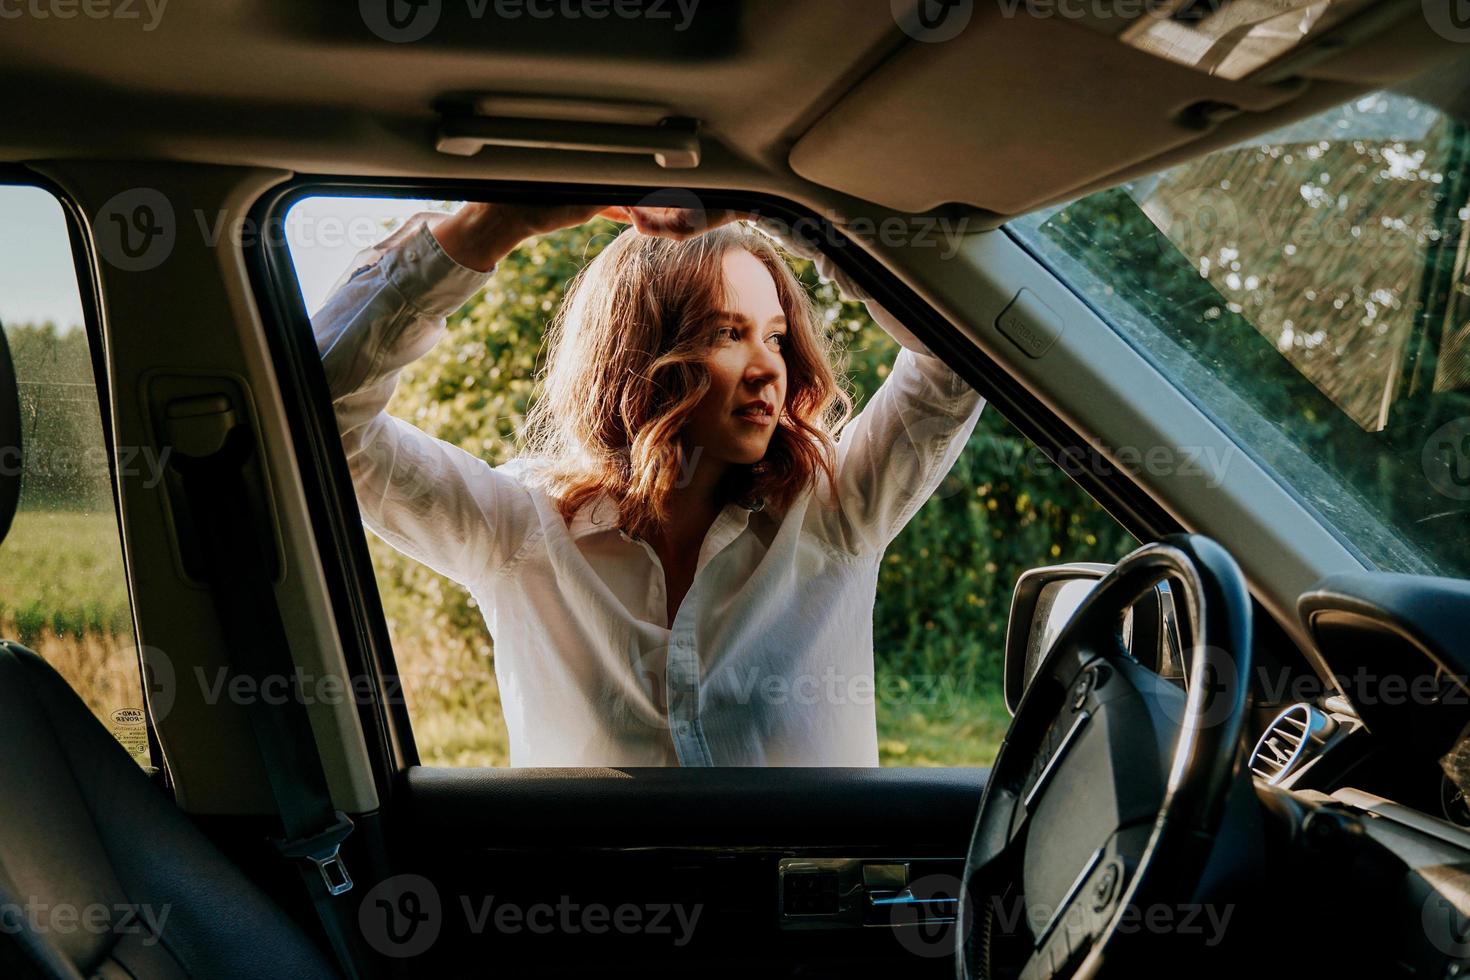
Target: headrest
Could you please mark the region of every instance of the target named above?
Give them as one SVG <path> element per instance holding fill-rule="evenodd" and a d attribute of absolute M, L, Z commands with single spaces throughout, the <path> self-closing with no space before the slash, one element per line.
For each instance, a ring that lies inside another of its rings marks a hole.
<path fill-rule="evenodd" d="M 19 501 L 22 476 L 22 426 L 18 385 L 9 347 L 4 335 L 4 330 L 0 327 L 0 542 L 7 536 Z"/>

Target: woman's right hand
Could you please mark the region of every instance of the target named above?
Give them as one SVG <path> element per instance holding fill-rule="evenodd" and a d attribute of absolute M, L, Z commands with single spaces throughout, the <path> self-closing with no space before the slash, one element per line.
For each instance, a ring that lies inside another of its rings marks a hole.
<path fill-rule="evenodd" d="M 456 212 L 435 223 L 431 230 L 447 254 L 459 264 L 485 273 L 527 238 L 586 222 L 599 215 L 622 221 L 627 221 L 623 208 L 598 205 L 531 205 L 490 202 L 468 202 Z"/>

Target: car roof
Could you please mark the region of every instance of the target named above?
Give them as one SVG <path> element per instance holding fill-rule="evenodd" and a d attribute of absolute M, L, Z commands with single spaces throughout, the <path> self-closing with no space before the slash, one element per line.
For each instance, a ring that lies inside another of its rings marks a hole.
<path fill-rule="evenodd" d="M 277 168 L 303 173 L 448 178 L 513 178 L 760 189 L 916 212 L 957 205 L 992 222 L 1249 136 L 1367 91 L 1402 81 L 1463 50 L 1431 25 L 1416 2 L 1377 4 L 1371 31 L 1342 31 L 1255 80 L 1227 81 L 1143 53 L 1116 40 L 1127 21 L 1106 15 L 1109 4 L 958 3 L 965 22 L 953 37 L 926 36 L 905 19 L 921 0 L 747 0 L 738 4 L 691 0 L 418 0 L 417 4 L 286 0 L 93 0 L 73 8 L 63 0 L 25 0 L 0 34 L 0 59 L 11 95 L 0 150 L 10 161 L 59 157 L 156 158 Z M 664 170 L 649 155 L 568 153 L 544 148 L 504 147 L 466 158 L 437 151 L 435 133 L 445 116 L 475 113 L 647 125 L 666 116 L 697 121 L 703 160 L 694 170 Z"/>

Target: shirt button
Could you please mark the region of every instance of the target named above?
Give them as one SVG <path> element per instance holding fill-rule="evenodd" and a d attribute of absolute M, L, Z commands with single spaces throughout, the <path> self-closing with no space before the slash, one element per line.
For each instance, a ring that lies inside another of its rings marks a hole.
<path fill-rule="evenodd" d="M 417 251 L 414 249 L 408 249 L 406 252 L 406 256 L 408 260 L 413 261 L 417 260 Z"/>
<path fill-rule="evenodd" d="M 675 728 L 676 733 L 682 736 L 688 734 L 690 730 L 689 722 L 681 721 L 676 723 Z"/>

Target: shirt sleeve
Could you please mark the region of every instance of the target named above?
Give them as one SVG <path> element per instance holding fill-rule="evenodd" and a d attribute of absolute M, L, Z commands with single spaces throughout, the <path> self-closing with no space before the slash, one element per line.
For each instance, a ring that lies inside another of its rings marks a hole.
<path fill-rule="evenodd" d="M 835 282 L 843 296 L 862 302 L 875 322 L 901 346 L 889 374 L 858 415 L 849 421 L 838 437 L 836 469 L 837 527 L 830 532 L 840 550 L 861 554 L 882 553 L 948 474 L 973 432 L 984 403 L 979 394 L 824 253 L 780 222 L 758 217 L 754 224 L 787 250 L 813 261 L 820 275 Z"/>
<path fill-rule="evenodd" d="M 509 496 L 525 492 L 509 477 L 478 457 L 388 414 L 385 409 L 404 367 L 430 350 L 445 332 L 445 320 L 486 283 L 490 275 L 461 266 L 442 249 L 431 230 L 435 215 L 419 214 L 386 241 L 360 255 L 342 281 L 311 321 L 364 523 L 400 551 L 467 586 L 512 555 L 525 530 L 514 527 Z"/>
<path fill-rule="evenodd" d="M 860 554 L 881 553 L 911 519 L 947 475 L 972 435 L 984 403 L 979 394 L 940 358 L 904 347 L 900 350 L 887 377 L 860 412 L 840 432 L 837 445 L 836 476 L 838 548 Z"/>
<path fill-rule="evenodd" d="M 833 262 L 830 256 L 813 245 L 794 229 L 767 217 L 758 217 L 754 222 L 755 226 L 787 251 L 812 261 L 820 277 L 835 282 L 841 295 L 851 300 L 862 302 L 871 318 L 902 347 L 926 355 L 931 354 L 929 348 L 861 286 Z"/>

